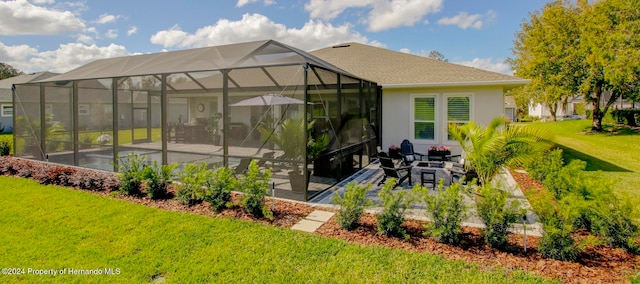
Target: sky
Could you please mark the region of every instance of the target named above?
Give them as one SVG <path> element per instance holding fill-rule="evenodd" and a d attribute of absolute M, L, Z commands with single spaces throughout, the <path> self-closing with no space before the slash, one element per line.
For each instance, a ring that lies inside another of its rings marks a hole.
<path fill-rule="evenodd" d="M 516 33 L 531 12 L 541 9 L 547 1 L 537 0 L 291 0 L 221 0 L 209 1 L 121 0 L 99 1 L 24 0 L 10 1 L 0 0 L 0 61 L 26 73 L 43 71 L 64 72 L 98 59 L 269 39 L 275 40 L 308 51 L 348 42 L 357 42 L 427 57 L 430 51 L 438 51 L 450 62 L 508 74 L 514 73 L 503 60 L 513 56 L 511 50 Z"/>

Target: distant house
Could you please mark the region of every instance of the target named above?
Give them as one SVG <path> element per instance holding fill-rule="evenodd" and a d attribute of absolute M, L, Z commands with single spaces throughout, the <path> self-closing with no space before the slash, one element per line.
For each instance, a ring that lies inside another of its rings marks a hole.
<path fill-rule="evenodd" d="M 12 132 L 13 128 L 13 113 L 12 86 L 15 84 L 27 83 L 44 79 L 57 75 L 57 73 L 45 72 L 36 73 L 20 75 L 2 80 L 0 80 L 0 130 L 3 126 L 5 132 Z"/>
<path fill-rule="evenodd" d="M 516 115 L 517 105 L 513 96 L 505 96 L 505 101 L 504 105 L 505 115 L 510 121 L 515 121 L 516 119 Z"/>
<path fill-rule="evenodd" d="M 472 121 L 486 125 L 495 117 L 505 115 L 505 94 L 507 90 L 527 84 L 529 80 L 503 74 L 432 59 L 357 43 L 346 43 L 310 52 L 313 54 L 357 76 L 377 82 L 382 89 L 382 147 L 386 148 L 393 144 L 398 145 L 406 138 L 413 142 L 417 152 L 425 152 L 429 145 L 449 145 L 456 152 L 460 151 L 457 142 L 450 140 L 448 133 L 448 124 L 453 123 L 463 124 Z"/>

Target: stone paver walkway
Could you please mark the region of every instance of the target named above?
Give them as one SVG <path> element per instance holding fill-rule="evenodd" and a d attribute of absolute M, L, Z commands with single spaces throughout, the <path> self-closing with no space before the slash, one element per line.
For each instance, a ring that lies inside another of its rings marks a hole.
<path fill-rule="evenodd" d="M 296 230 L 312 233 L 316 231 L 319 227 L 330 219 L 334 214 L 333 212 L 324 211 L 320 210 L 315 210 L 302 220 L 295 224 L 291 229 Z"/>

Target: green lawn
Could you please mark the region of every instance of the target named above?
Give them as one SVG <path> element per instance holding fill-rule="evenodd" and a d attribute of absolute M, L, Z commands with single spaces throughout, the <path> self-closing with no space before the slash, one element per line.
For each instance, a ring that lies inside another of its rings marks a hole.
<path fill-rule="evenodd" d="M 577 120 L 557 122 L 535 123 L 536 126 L 549 130 L 553 135 L 553 141 L 564 150 L 565 160 L 578 159 L 586 161 L 588 174 L 599 178 L 613 180 L 615 184 L 614 191 L 622 196 L 632 198 L 636 204 L 640 201 L 640 152 L 639 148 L 640 142 L 640 132 L 631 130 L 627 128 L 618 128 L 611 126 L 605 126 L 606 130 L 613 131 L 604 133 L 587 133 L 591 125 L 591 120 Z"/>
<path fill-rule="evenodd" d="M 373 246 L 363 247 L 341 241 L 245 221 L 223 218 L 211 218 L 189 214 L 165 211 L 72 189 L 40 185 L 33 181 L 9 177 L 0 177 L 0 240 L 0 268 L 13 267 L 39 269 L 119 269 L 119 275 L 1 275 L 0 282 L 44 282 L 48 283 L 99 282 L 145 283 L 159 276 L 164 277 L 167 283 L 227 283 L 231 282 L 290 283 L 309 282 L 320 283 L 540 283 L 545 281 L 521 271 L 492 270 L 460 261 L 450 261 L 438 256 Z"/>

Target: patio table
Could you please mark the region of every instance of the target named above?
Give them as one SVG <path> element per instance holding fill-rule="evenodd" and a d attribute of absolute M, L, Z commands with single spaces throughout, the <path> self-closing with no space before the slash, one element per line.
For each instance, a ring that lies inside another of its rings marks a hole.
<path fill-rule="evenodd" d="M 451 176 L 450 172 L 446 169 L 444 161 L 438 165 L 438 163 L 422 161 L 415 161 L 412 165 L 412 176 L 415 176 L 415 180 L 421 180 L 422 174 L 423 171 L 435 171 L 436 175 L 436 184 L 439 184 L 440 180 L 444 178 L 444 185 L 449 187 L 451 180 Z"/>

